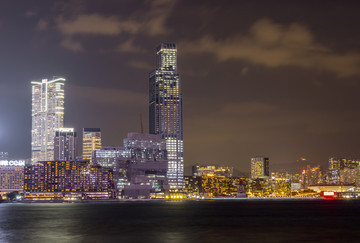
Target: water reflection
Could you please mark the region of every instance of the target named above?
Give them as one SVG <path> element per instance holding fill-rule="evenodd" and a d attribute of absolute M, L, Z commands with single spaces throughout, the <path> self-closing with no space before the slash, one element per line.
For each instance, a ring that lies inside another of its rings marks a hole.
<path fill-rule="evenodd" d="M 341 201 L 325 202 L 320 200 L 316 201 L 290 201 L 243 200 L 235 202 L 205 202 L 207 201 L 174 203 L 160 202 L 144 202 L 93 204 L 0 204 L 0 242 L 48 242 L 52 243 L 61 242 L 189 242 L 235 242 L 239 241 L 261 242 L 314 241 L 352 240 L 360 237 L 360 233 L 356 230 L 360 225 L 357 217 L 360 213 L 360 201 Z"/>
<path fill-rule="evenodd" d="M 0 204 L 0 242 L 2 242 L 7 243 L 9 238 L 10 238 L 10 231 L 11 230 L 7 229 L 7 219 L 8 217 L 5 204 Z"/>

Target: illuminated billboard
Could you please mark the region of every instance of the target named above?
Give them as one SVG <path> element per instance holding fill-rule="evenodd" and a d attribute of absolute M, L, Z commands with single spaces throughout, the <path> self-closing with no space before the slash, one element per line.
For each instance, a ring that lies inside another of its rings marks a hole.
<path fill-rule="evenodd" d="M 323 191 L 322 193 L 324 197 L 329 198 L 333 198 L 335 196 L 335 192 L 333 191 Z"/>
<path fill-rule="evenodd" d="M 0 160 L 0 167 L 24 167 L 25 165 L 25 160 Z"/>

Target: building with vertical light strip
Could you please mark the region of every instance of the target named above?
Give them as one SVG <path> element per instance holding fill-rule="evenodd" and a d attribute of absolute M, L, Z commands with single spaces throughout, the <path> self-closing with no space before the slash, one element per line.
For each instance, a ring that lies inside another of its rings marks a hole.
<path fill-rule="evenodd" d="M 168 169 L 167 176 L 171 191 L 176 191 L 184 189 L 184 172 L 183 149 L 183 119 L 182 96 L 180 78 L 177 72 L 177 49 L 176 44 L 163 44 L 156 48 L 156 69 L 150 73 L 149 84 L 149 130 L 151 134 L 160 134 L 166 141 L 166 147 L 168 154 Z"/>
<path fill-rule="evenodd" d="M 74 128 L 60 128 L 55 131 L 54 151 L 54 160 L 76 160 L 76 142 L 77 134 L 78 133 L 74 132 Z"/>
<path fill-rule="evenodd" d="M 83 128 L 83 159 L 92 162 L 93 152 L 101 149 L 102 145 L 101 134 L 101 129 L 99 128 Z"/>
<path fill-rule="evenodd" d="M 61 77 L 55 77 L 52 79 L 43 79 L 40 81 L 31 81 L 32 89 L 32 163 L 35 163 L 39 161 L 52 160 L 54 159 L 54 138 L 56 129 L 63 128 L 64 118 L 64 91 L 65 79 Z"/>

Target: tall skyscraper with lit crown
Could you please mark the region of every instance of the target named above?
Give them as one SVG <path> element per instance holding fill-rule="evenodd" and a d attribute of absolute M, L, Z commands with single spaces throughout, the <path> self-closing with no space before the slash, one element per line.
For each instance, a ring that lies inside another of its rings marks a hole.
<path fill-rule="evenodd" d="M 36 163 L 37 161 L 54 160 L 54 144 L 55 130 L 63 127 L 64 121 L 64 91 L 65 79 L 61 77 L 55 77 L 51 80 L 43 79 L 40 81 L 31 81 L 32 89 L 32 162 Z"/>
<path fill-rule="evenodd" d="M 182 190 L 184 187 L 184 172 L 183 149 L 183 119 L 182 96 L 180 78 L 177 72 L 177 49 L 176 44 L 168 44 L 164 43 L 156 48 L 156 69 L 150 73 L 149 86 L 149 131 L 153 134 L 161 134 L 164 139 L 166 139 L 166 147 L 168 154 L 168 169 L 167 176 L 171 191 Z"/>

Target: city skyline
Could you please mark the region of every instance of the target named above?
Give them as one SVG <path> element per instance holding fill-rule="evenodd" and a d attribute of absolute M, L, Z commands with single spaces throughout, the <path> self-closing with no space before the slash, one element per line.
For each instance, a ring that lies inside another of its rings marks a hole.
<path fill-rule="evenodd" d="M 195 164 L 211 164 L 228 165 L 242 171 L 250 171 L 249 158 L 261 153 L 271 159 L 271 168 L 283 168 L 302 157 L 317 164 L 326 165 L 330 157 L 360 158 L 359 141 L 360 129 L 356 122 L 360 117 L 357 98 L 359 71 L 360 33 L 352 28 L 360 22 L 356 10 L 359 4 L 351 2 L 305 3 L 300 1 L 269 3 L 265 1 L 249 2 L 228 1 L 226 5 L 213 1 L 123 1 L 119 4 L 110 0 L 108 6 L 92 1 L 74 1 L 51 3 L 18 1 L 5 3 L 1 11 L 0 26 L 2 59 L 0 83 L 0 149 L 8 152 L 12 157 L 25 158 L 31 156 L 29 150 L 31 122 L 30 88 L 29 81 L 59 75 L 66 77 L 65 124 L 79 132 L 84 127 L 101 127 L 104 145 L 119 145 L 128 132 L 140 131 L 139 113 L 143 114 L 145 124 L 147 124 L 148 74 L 155 65 L 154 51 L 156 46 L 163 42 L 176 43 L 178 47 L 178 71 L 181 75 L 184 98 L 184 132 L 185 168 Z"/>
<path fill-rule="evenodd" d="M 360 2 L 351 0 L 311 1 L 223 0 L 57 0 L 3 1 L 0 10 L 0 171 L 0 242 L 275 242 L 355 242 L 360 236 L 356 229 L 360 198 L 360 103 L 357 98 L 360 90 L 360 14 Z"/>

